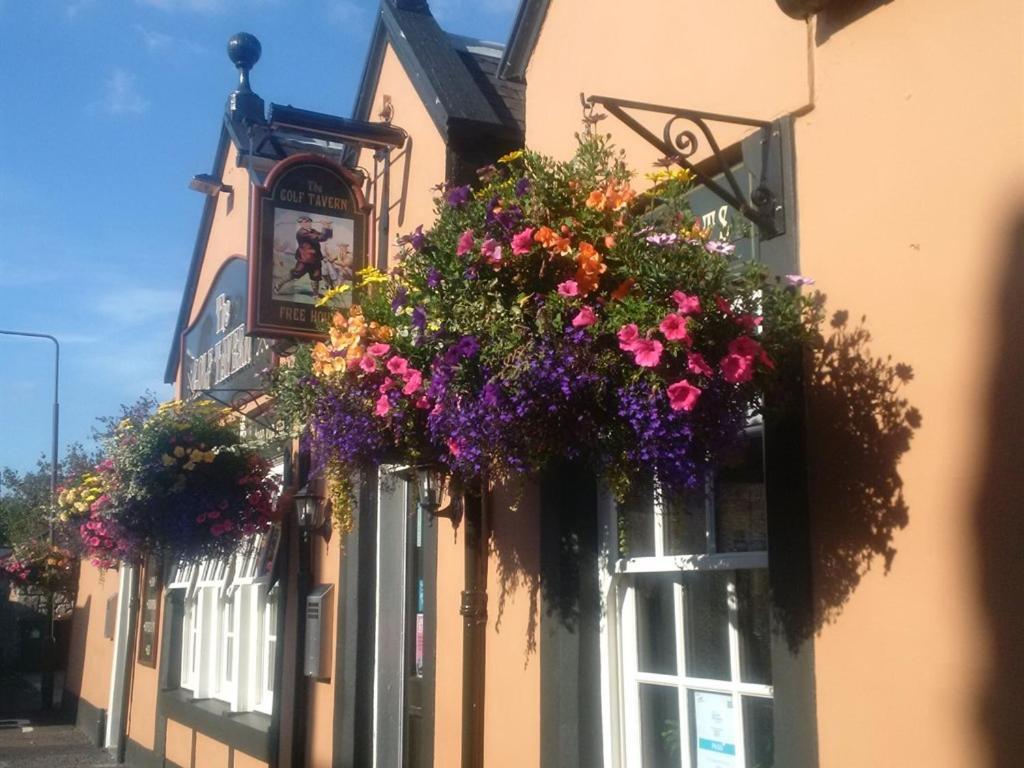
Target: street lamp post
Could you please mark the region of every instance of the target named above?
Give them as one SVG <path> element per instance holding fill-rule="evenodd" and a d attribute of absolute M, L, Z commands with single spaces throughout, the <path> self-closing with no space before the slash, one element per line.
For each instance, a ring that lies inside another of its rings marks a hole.
<path fill-rule="evenodd" d="M 57 338 L 49 334 L 4 330 L 0 330 L 0 335 L 45 339 L 54 342 L 55 348 L 54 388 L 52 411 L 50 503 L 51 508 L 48 517 L 48 539 L 51 547 L 53 543 L 53 516 L 56 507 L 58 466 L 59 402 L 59 381 L 60 347 Z M 54 609 L 53 594 L 51 589 L 47 594 L 47 615 L 48 625 L 43 644 L 43 672 L 41 682 L 42 709 L 47 710 L 52 708 L 53 696 L 55 660 Z"/>

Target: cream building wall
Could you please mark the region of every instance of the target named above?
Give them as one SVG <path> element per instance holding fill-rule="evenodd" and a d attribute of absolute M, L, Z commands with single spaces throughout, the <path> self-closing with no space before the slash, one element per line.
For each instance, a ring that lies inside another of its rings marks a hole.
<path fill-rule="evenodd" d="M 830 548 L 863 546 L 846 540 L 849 513 L 862 501 L 836 489 L 886 468 L 842 466 L 850 453 L 835 443 L 834 415 L 822 400 L 811 397 L 809 461 L 817 600 L 832 619 L 815 627 L 818 732 L 821 768 L 905 765 L 968 768 L 995 765 L 999 739 L 991 721 L 1015 718 L 983 708 L 1007 659 L 994 656 L 1002 619 L 985 611 L 993 581 L 981 577 L 1000 567 L 987 564 L 978 495 L 986 480 L 1000 421 L 990 395 L 1008 356 L 1019 353 L 998 309 L 1024 290 L 1005 281 L 1014 274 L 1007 242 L 1022 211 L 1024 152 L 1024 7 L 1014 0 L 975 3 L 917 0 L 831 4 L 835 7 L 807 23 L 790 19 L 773 2 L 637 0 L 625 13 L 619 3 L 553 0 L 527 73 L 527 144 L 564 158 L 571 152 L 580 117 L 579 92 L 762 118 L 794 114 L 800 271 L 815 278 L 830 311 L 848 310 L 854 324 L 863 315 L 874 340 L 862 351 L 883 362 L 889 355 L 912 366 L 915 378 L 902 392 L 923 417 L 906 453 L 892 453 L 909 515 L 904 527 L 889 517 L 894 557 L 889 570 L 868 544 L 859 582 L 848 594 L 828 595 Z M 599 127 L 612 133 L 634 167 L 644 172 L 657 154 L 610 117 Z M 1010 404 L 1006 415 L 1020 426 L 1019 407 Z"/>

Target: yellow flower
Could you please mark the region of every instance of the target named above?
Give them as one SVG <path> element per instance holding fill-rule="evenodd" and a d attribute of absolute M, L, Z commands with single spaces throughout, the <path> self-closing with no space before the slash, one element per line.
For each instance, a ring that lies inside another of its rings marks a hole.
<path fill-rule="evenodd" d="M 521 148 L 520 150 L 516 150 L 506 154 L 499 158 L 497 162 L 505 164 L 510 163 L 524 156 L 524 152 Z"/>
<path fill-rule="evenodd" d="M 176 459 L 168 454 L 164 454 L 162 457 L 162 461 L 165 466 L 171 466 L 176 463 Z"/>
<path fill-rule="evenodd" d="M 315 307 L 322 307 L 328 304 L 333 299 L 342 295 L 351 290 L 351 284 L 345 283 L 328 289 L 316 303 Z"/>
<path fill-rule="evenodd" d="M 185 449 L 181 445 L 174 447 L 173 455 L 178 458 L 183 457 L 185 453 Z"/>
<path fill-rule="evenodd" d="M 204 461 L 208 463 L 212 463 L 216 457 L 216 453 L 212 450 L 204 452 L 203 457 Z"/>
<path fill-rule="evenodd" d="M 195 468 L 195 464 L 193 461 L 189 461 L 183 465 L 183 469 L 186 471 L 190 471 Z"/>
<path fill-rule="evenodd" d="M 646 178 L 652 181 L 656 185 L 664 183 L 668 181 L 675 181 L 683 183 L 688 183 L 694 178 L 692 173 L 688 169 L 682 168 L 665 168 L 646 174 Z"/>
<path fill-rule="evenodd" d="M 356 273 L 360 278 L 360 282 L 359 287 L 363 287 L 377 283 L 385 283 L 389 280 L 387 275 L 375 267 L 371 266 L 360 270 Z"/>

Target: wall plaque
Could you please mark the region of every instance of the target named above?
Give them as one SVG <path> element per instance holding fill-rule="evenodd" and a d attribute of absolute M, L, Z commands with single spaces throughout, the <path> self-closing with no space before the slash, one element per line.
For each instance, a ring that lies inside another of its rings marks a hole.
<path fill-rule="evenodd" d="M 278 163 L 267 176 L 264 186 L 254 187 L 250 241 L 248 331 L 252 336 L 311 339 L 321 338 L 331 310 L 315 306 L 326 290 L 351 282 L 355 272 L 365 264 L 367 212 L 358 177 L 347 169 L 319 155 L 303 154 L 293 156 Z"/>
<path fill-rule="evenodd" d="M 157 634 L 159 623 L 159 607 L 162 584 L 160 562 L 155 556 L 148 556 L 145 563 L 139 643 L 138 654 L 138 662 L 146 666 L 155 667 L 157 658 Z"/>

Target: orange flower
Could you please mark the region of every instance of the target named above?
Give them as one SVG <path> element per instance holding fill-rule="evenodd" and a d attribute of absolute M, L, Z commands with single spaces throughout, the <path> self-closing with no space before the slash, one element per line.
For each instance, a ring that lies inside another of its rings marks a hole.
<path fill-rule="evenodd" d="M 611 299 L 616 300 L 621 300 L 630 293 L 636 282 L 634 278 L 628 278 L 620 284 L 611 294 Z"/>
<path fill-rule="evenodd" d="M 581 294 L 585 296 L 597 288 L 600 280 L 600 275 L 604 273 L 607 267 L 603 262 L 601 256 L 591 243 L 581 242 L 579 246 L 577 258 L 578 267 L 575 278 Z"/>
<path fill-rule="evenodd" d="M 596 210 L 604 210 L 606 205 L 606 199 L 604 193 L 600 190 L 593 190 L 588 196 L 585 205 L 589 208 Z"/>
<path fill-rule="evenodd" d="M 541 226 L 534 235 L 534 240 L 553 253 L 564 254 L 568 253 L 571 249 L 571 242 L 569 238 L 565 237 L 561 237 L 553 230 L 549 227 Z"/>

